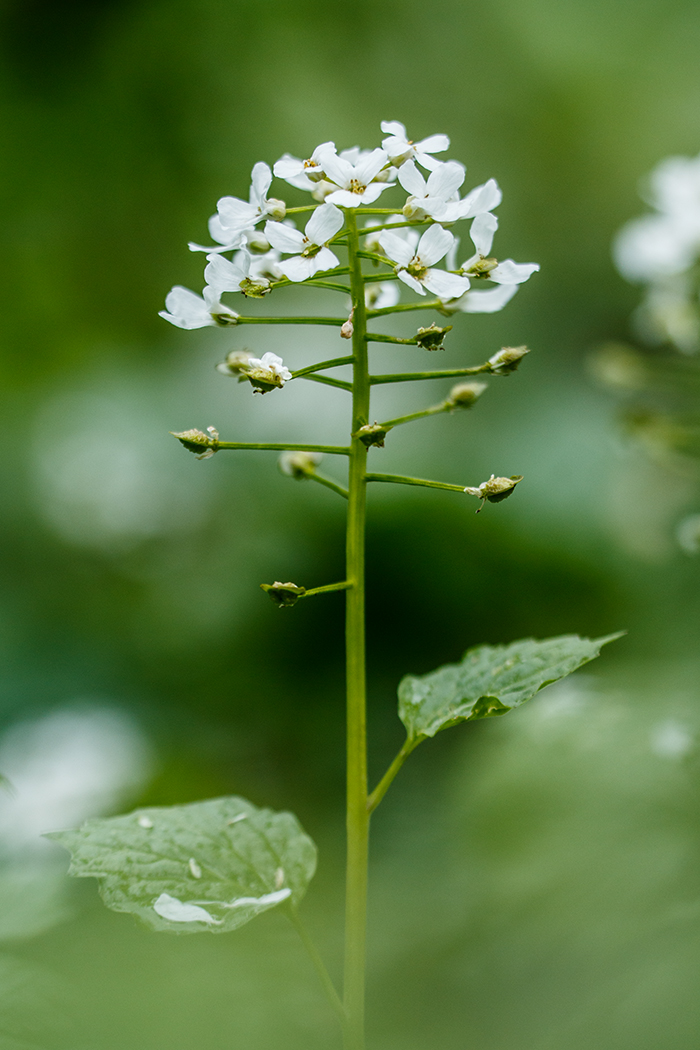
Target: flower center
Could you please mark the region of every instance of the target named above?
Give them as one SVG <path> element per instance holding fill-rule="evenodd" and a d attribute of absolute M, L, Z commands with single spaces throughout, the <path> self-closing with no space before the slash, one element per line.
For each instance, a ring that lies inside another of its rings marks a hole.
<path fill-rule="evenodd" d="M 417 254 L 412 259 L 406 268 L 407 272 L 412 276 L 419 280 L 423 278 L 427 272 L 427 267 L 425 267 Z"/>
<path fill-rule="evenodd" d="M 349 186 L 350 192 L 359 194 L 363 194 L 366 190 L 367 187 L 356 179 L 351 179 Z"/>

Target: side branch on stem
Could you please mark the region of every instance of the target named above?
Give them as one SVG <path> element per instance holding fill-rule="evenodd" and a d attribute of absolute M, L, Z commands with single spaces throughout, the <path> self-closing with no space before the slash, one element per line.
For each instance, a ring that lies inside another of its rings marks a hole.
<path fill-rule="evenodd" d="M 366 478 L 367 482 L 376 482 L 402 484 L 433 488 L 465 493 L 465 486 L 428 480 L 392 474 L 367 473 Z"/>

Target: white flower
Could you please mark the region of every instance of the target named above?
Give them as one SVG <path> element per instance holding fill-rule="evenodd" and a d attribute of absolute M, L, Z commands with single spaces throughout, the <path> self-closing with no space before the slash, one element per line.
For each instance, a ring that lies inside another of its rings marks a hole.
<path fill-rule="evenodd" d="M 461 266 L 461 272 L 477 277 L 485 277 L 497 284 L 508 285 L 517 285 L 526 281 L 532 274 L 540 269 L 539 264 L 517 264 L 511 258 L 498 264 L 497 260 L 488 258 L 498 224 L 497 218 L 489 213 L 476 216 L 471 227 L 470 236 L 478 252 Z"/>
<path fill-rule="evenodd" d="M 425 295 L 427 289 L 442 299 L 451 299 L 462 295 L 469 287 L 468 278 L 431 268 L 434 264 L 444 257 L 453 243 L 453 235 L 438 225 L 433 225 L 422 235 L 414 253 L 413 248 L 407 239 L 389 231 L 384 231 L 380 238 L 380 242 L 388 257 L 397 263 L 395 271 L 399 279 L 420 294 Z"/>
<path fill-rule="evenodd" d="M 272 171 L 266 163 L 258 162 L 253 167 L 248 202 L 229 196 L 221 198 L 217 205 L 218 218 L 223 231 L 234 235 L 244 230 L 252 229 L 261 219 L 270 216 L 280 219 L 284 218 L 285 210 L 285 203 L 273 198 L 268 199 L 266 195 L 272 181 Z"/>
<path fill-rule="evenodd" d="M 283 179 L 297 188 L 309 190 L 313 188 L 313 183 L 321 179 L 324 173 L 322 158 L 326 152 L 334 153 L 336 148 L 334 142 L 330 141 L 321 144 L 315 148 L 310 158 L 303 160 L 286 153 L 274 164 L 273 171 L 275 176 Z"/>
<path fill-rule="evenodd" d="M 323 164 L 327 180 L 335 184 L 337 188 L 326 197 L 329 202 L 348 208 L 371 203 L 377 200 L 381 193 L 389 183 L 373 181 L 387 162 L 388 158 L 384 150 L 377 148 L 359 159 L 356 165 L 332 152 L 324 153 Z"/>
<path fill-rule="evenodd" d="M 395 306 L 399 302 L 400 296 L 399 285 L 394 281 L 384 281 L 382 282 L 370 283 L 366 285 L 365 292 L 365 298 L 366 306 L 371 309 L 383 309 Z"/>
<path fill-rule="evenodd" d="M 465 178 L 465 168 L 455 161 L 438 162 L 426 181 L 412 160 L 409 160 L 399 168 L 398 180 L 410 195 L 403 210 L 405 218 L 421 218 L 429 215 L 439 221 L 447 209 L 447 202 L 455 197 Z"/>
<path fill-rule="evenodd" d="M 343 213 L 331 203 L 322 205 L 314 211 L 306 226 L 304 233 L 281 223 L 267 221 L 265 228 L 265 235 L 274 247 L 283 253 L 295 253 L 294 257 L 279 263 L 279 269 L 290 281 L 297 282 L 303 281 L 311 277 L 317 272 L 331 269 L 339 265 L 339 261 L 335 254 L 327 247 L 327 242 L 342 228 L 344 221 Z"/>
<path fill-rule="evenodd" d="M 430 154 L 442 152 L 449 148 L 450 140 L 446 135 L 438 134 L 431 136 L 416 143 L 408 139 L 405 125 L 397 121 L 381 121 L 381 130 L 390 136 L 382 141 L 382 146 L 392 163 L 398 167 L 414 158 L 422 166 L 430 170 L 436 168 L 440 163 Z"/>
<path fill-rule="evenodd" d="M 175 286 L 166 296 L 166 310 L 160 311 L 159 315 L 178 327 L 189 330 L 209 326 L 223 326 L 236 324 L 239 315 L 220 303 L 218 295 L 213 288 L 205 287 L 203 297 L 182 286 Z"/>
<path fill-rule="evenodd" d="M 246 376 L 254 387 L 254 392 L 264 393 L 276 388 L 281 388 L 285 382 L 292 378 L 292 373 L 284 364 L 282 359 L 277 355 L 271 352 L 266 352 L 261 359 L 250 357 L 245 368 L 241 369 L 242 374 Z"/>
<path fill-rule="evenodd" d="M 265 276 L 254 276 L 251 270 L 251 257 L 246 250 L 239 251 L 231 262 L 221 255 L 213 253 L 207 256 L 207 265 L 204 272 L 204 278 L 208 286 L 219 296 L 225 291 L 241 292 L 246 296 L 254 298 L 260 298 L 270 290 L 270 282 Z"/>

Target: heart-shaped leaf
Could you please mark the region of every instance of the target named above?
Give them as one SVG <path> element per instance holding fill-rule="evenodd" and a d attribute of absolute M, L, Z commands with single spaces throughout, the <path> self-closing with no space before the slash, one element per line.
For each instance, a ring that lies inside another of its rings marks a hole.
<path fill-rule="evenodd" d="M 459 723 L 503 714 L 530 699 L 542 688 L 568 675 L 584 664 L 598 656 L 602 646 L 622 635 L 615 634 L 595 640 L 585 639 L 575 635 L 567 635 L 540 641 L 528 639 L 502 646 L 483 645 L 468 650 L 459 664 L 446 665 L 424 676 L 405 676 L 399 686 L 399 715 L 407 730 L 409 742 L 413 743 Z"/>
<path fill-rule="evenodd" d="M 48 834 L 72 853 L 70 875 L 100 879 L 100 890 L 106 905 L 114 910 L 134 913 L 154 930 L 177 932 L 223 932 L 235 929 L 262 912 L 288 900 L 295 906 L 302 898 L 316 867 L 316 847 L 291 813 L 260 809 L 240 797 L 226 797 L 187 805 L 141 809 L 128 815 L 87 821 L 80 829 Z"/>

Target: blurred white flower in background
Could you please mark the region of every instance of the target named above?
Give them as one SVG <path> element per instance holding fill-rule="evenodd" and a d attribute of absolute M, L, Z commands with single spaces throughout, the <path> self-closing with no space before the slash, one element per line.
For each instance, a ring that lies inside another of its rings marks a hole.
<path fill-rule="evenodd" d="M 620 273 L 630 281 L 646 285 L 645 298 L 636 315 L 636 322 L 642 336 L 652 343 L 669 342 L 685 353 L 696 353 L 700 347 L 700 309 L 697 274 L 692 273 L 700 257 L 700 156 L 696 158 L 670 157 L 662 161 L 649 176 L 647 193 L 641 194 L 656 211 L 626 223 L 618 233 L 613 244 L 613 256 Z"/>
<path fill-rule="evenodd" d="M 47 848 L 41 835 L 47 831 L 77 826 L 88 817 L 109 812 L 144 786 L 152 771 L 153 761 L 151 750 L 142 732 L 129 715 L 115 707 L 89 706 L 62 709 L 33 720 L 19 722 L 9 728 L 0 739 L 0 768 L 12 787 L 0 800 L 0 852 L 9 853 Z"/>
<path fill-rule="evenodd" d="M 653 726 L 650 735 L 650 746 L 652 753 L 659 757 L 678 761 L 687 756 L 695 747 L 695 738 L 688 726 L 675 720 L 670 719 Z"/>

